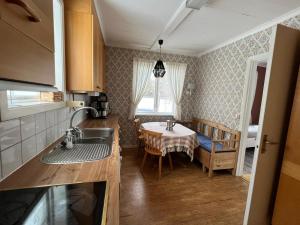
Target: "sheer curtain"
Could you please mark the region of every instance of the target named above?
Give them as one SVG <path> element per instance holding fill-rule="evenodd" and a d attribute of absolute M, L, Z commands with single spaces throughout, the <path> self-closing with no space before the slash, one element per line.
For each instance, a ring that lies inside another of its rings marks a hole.
<path fill-rule="evenodd" d="M 175 104 L 175 112 L 174 117 L 177 121 L 181 119 L 181 100 L 183 89 L 186 72 L 187 66 L 187 64 L 181 63 L 166 62 L 166 76 L 168 77 L 170 85 L 173 100 Z"/>
<path fill-rule="evenodd" d="M 133 63 L 133 74 L 132 89 L 131 106 L 130 110 L 129 119 L 134 119 L 134 118 L 136 111 L 138 105 L 145 93 L 147 86 L 148 83 L 152 73 L 155 63 L 154 61 L 147 60 L 134 58 Z"/>

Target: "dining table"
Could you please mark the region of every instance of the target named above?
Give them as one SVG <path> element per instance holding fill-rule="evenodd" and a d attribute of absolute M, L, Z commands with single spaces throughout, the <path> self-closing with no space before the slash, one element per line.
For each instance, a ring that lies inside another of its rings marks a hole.
<path fill-rule="evenodd" d="M 155 132 L 162 133 L 161 147 L 162 155 L 163 156 L 170 152 L 185 152 L 190 158 L 192 162 L 194 155 L 194 149 L 199 145 L 198 143 L 197 136 L 196 132 L 178 123 L 177 122 L 171 131 L 166 129 L 167 125 L 166 122 L 147 122 L 141 124 L 141 128 L 147 130 L 153 131 Z"/>

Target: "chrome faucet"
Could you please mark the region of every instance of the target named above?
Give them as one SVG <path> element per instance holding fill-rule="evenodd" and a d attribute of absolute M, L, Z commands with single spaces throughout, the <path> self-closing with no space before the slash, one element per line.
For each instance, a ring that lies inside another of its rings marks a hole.
<path fill-rule="evenodd" d="M 76 129 L 73 127 L 73 121 L 75 116 L 79 111 L 87 109 L 90 109 L 94 111 L 97 118 L 99 116 L 98 112 L 95 108 L 91 107 L 82 107 L 80 108 L 75 110 L 72 115 L 70 121 L 70 127 L 68 128 L 72 129 Z"/>
<path fill-rule="evenodd" d="M 65 139 L 62 143 L 68 149 L 74 148 L 73 147 L 73 143 L 79 139 L 82 139 L 83 134 L 81 129 L 78 127 L 73 127 L 73 121 L 75 116 L 79 111 L 87 109 L 90 109 L 94 111 L 97 118 L 99 116 L 98 112 L 95 108 L 91 107 L 82 107 L 77 109 L 73 112 L 73 113 L 70 120 L 70 125 L 66 132 Z"/>
<path fill-rule="evenodd" d="M 70 122 L 70 126 L 69 131 L 72 133 L 72 137 L 76 139 L 74 140 L 82 139 L 82 132 L 80 128 L 78 127 L 73 127 L 73 121 L 75 116 L 79 111 L 87 109 L 90 109 L 94 111 L 97 118 L 99 116 L 98 112 L 95 108 L 91 107 L 82 107 L 74 111 L 71 117 Z"/>

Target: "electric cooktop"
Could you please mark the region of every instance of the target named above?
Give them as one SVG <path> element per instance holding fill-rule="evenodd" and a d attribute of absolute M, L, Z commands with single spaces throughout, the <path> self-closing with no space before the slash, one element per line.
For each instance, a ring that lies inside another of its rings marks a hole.
<path fill-rule="evenodd" d="M 0 225 L 101 225 L 103 213 L 106 209 L 105 200 L 107 197 L 107 187 L 106 182 L 96 182 L 90 183 L 71 184 L 55 186 L 31 188 L 25 189 L 2 191 L 0 193 Z"/>

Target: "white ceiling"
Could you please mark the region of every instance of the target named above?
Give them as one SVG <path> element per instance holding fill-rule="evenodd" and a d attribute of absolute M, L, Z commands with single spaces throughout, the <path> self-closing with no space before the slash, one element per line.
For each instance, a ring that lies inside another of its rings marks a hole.
<path fill-rule="evenodd" d="M 100 21 L 103 31 L 106 44 L 110 46 L 153 50 L 157 50 L 158 45 L 156 43 L 161 36 L 164 40 L 163 51 L 191 55 L 197 55 L 241 34 L 290 12 L 300 7 L 300 0 L 209 0 L 207 4 L 199 10 L 192 11 L 172 32 L 167 34 L 164 32 L 170 23 L 176 21 L 177 14 L 185 3 L 185 0 L 95 0 L 100 17 Z"/>

